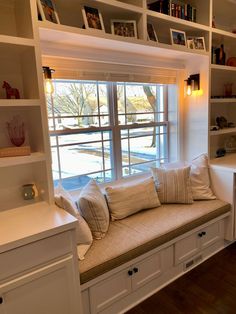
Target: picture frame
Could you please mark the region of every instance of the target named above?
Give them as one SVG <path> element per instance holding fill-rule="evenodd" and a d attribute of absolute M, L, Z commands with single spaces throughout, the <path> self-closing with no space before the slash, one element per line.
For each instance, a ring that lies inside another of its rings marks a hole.
<path fill-rule="evenodd" d="M 194 42 L 193 38 L 189 38 L 191 39 L 187 38 L 187 46 L 188 48 L 193 50 L 194 48 L 195 50 L 194 46 Z"/>
<path fill-rule="evenodd" d="M 194 37 L 193 42 L 194 40 L 194 48 L 195 50 L 199 50 L 206 51 L 205 42 L 204 37 Z"/>
<path fill-rule="evenodd" d="M 183 31 L 178 30 L 174 29 L 170 29 L 171 43 L 172 45 L 179 46 L 187 47 L 186 33 Z"/>
<path fill-rule="evenodd" d="M 149 23 L 147 23 L 147 28 L 148 40 L 158 42 L 158 38 L 156 34 L 155 30 L 153 26 L 153 24 Z"/>
<path fill-rule="evenodd" d="M 53 0 L 37 0 L 37 4 L 38 8 L 42 21 L 47 21 L 52 22 L 56 24 L 60 24 L 59 18 L 53 2 Z"/>
<path fill-rule="evenodd" d="M 137 34 L 137 30 L 136 21 L 134 20 L 122 20 L 115 19 L 111 20 L 111 31 L 113 35 L 116 35 L 126 37 L 138 38 Z"/>
<path fill-rule="evenodd" d="M 83 16 L 85 29 L 92 29 L 98 31 L 105 32 L 105 30 L 102 15 L 100 11 L 96 8 L 91 7 L 84 5 L 82 8 L 82 14 Z"/>
<path fill-rule="evenodd" d="M 189 49 L 198 50 L 206 51 L 205 42 L 204 37 L 187 37 L 187 45 Z"/>

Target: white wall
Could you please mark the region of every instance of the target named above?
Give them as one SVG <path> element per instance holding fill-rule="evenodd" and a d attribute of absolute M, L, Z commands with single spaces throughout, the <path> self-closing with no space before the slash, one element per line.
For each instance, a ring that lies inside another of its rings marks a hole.
<path fill-rule="evenodd" d="M 179 102 L 180 104 L 180 126 L 181 130 L 180 132 L 181 146 L 180 159 L 186 160 L 190 160 L 194 157 L 204 152 L 208 154 L 208 126 L 209 112 L 208 108 L 209 94 L 209 85 L 208 81 L 209 71 L 209 61 L 208 57 L 202 56 L 197 56 L 186 61 L 186 70 L 180 72 L 179 80 L 180 94 Z M 200 73 L 200 90 L 201 94 L 194 94 L 190 96 L 184 95 L 184 80 L 188 78 L 188 75 Z"/>

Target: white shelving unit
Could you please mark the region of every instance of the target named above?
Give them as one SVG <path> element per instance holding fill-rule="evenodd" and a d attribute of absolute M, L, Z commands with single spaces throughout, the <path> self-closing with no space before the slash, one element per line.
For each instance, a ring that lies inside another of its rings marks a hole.
<path fill-rule="evenodd" d="M 6 94 L 3 88 L 0 89 L 0 147 L 9 147 L 14 145 L 10 142 L 7 130 L 6 123 L 12 120 L 14 116 L 19 116 L 21 120 L 25 125 L 26 138 L 24 145 L 29 145 L 32 153 L 28 156 L 12 157 L 0 158 L 0 198 L 1 200 L 0 211 L 15 208 L 29 204 L 44 201 L 52 203 L 52 184 L 50 162 L 50 153 L 48 139 L 46 107 L 45 103 L 42 78 L 41 55 L 38 37 L 36 16 L 37 16 L 35 0 L 11 1 L 7 2 L 0 0 L 0 65 L 1 69 L 0 78 L 1 86 L 3 81 L 7 81 L 11 86 L 18 89 L 20 94 L 20 99 L 6 99 Z M 22 185 L 34 182 L 39 192 L 39 196 L 31 201 L 24 201 L 22 195 Z"/>
<path fill-rule="evenodd" d="M 218 48 L 223 44 L 226 57 L 225 64 L 211 64 L 210 71 L 211 93 L 212 98 L 210 98 L 210 125 L 216 125 L 216 118 L 220 116 L 224 116 L 228 122 L 233 122 L 236 126 L 236 111 L 235 107 L 236 99 L 233 97 L 232 98 L 225 95 L 225 85 L 232 84 L 232 96 L 236 95 L 236 67 L 227 65 L 227 60 L 232 57 L 236 57 L 236 34 L 233 32 L 235 28 L 235 13 L 236 3 L 228 0 L 220 1 L 222 0 L 212 0 L 212 15 L 214 18 L 216 28 L 211 28 L 211 45 Z M 220 148 L 224 148 L 225 142 L 229 136 L 235 136 L 236 128 L 227 128 L 217 131 L 210 131 L 209 148 L 211 158 L 216 157 L 216 150 Z M 213 63 L 215 60 L 211 59 Z"/>

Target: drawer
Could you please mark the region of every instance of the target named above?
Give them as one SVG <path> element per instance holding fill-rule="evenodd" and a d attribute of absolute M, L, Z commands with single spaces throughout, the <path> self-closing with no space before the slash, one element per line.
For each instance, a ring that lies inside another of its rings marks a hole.
<path fill-rule="evenodd" d="M 72 251 L 71 233 L 69 231 L 67 232 L 61 233 L 20 247 L 0 254 L 0 280 L 4 279 L 37 266 L 48 262 L 59 257 L 69 253 Z"/>
<path fill-rule="evenodd" d="M 175 243 L 175 264 L 181 263 L 181 262 L 186 260 L 191 257 L 197 253 L 201 250 L 215 243 L 224 237 L 224 220 L 220 220 L 205 227 L 181 240 L 180 240 Z"/>
<path fill-rule="evenodd" d="M 133 269 L 135 269 L 137 272 L 133 274 L 132 279 L 132 289 L 133 291 L 137 289 L 146 284 L 152 280 L 160 276 L 167 270 L 173 266 L 173 248 L 171 245 L 170 247 L 163 249 L 160 251 L 146 258 L 142 261 L 136 264 L 134 264 Z"/>
<path fill-rule="evenodd" d="M 97 313 L 103 310 L 114 303 L 127 295 L 131 292 L 131 278 L 128 273 L 128 269 L 123 271 L 122 271 L 95 285 L 90 288 L 91 313 Z"/>

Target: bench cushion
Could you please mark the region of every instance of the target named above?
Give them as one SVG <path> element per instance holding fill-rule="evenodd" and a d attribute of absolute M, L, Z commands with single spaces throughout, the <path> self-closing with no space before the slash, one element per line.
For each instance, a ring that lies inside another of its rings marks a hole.
<path fill-rule="evenodd" d="M 118 220 L 110 223 L 109 229 L 105 237 L 101 240 L 95 240 L 87 254 L 85 260 L 79 261 L 80 277 L 82 284 L 112 269 L 173 239 L 217 217 L 230 211 L 230 205 L 224 201 L 216 200 L 210 200 L 206 201 L 197 201 L 192 204 L 165 204 L 157 208 L 145 210 L 128 217 L 122 220 Z"/>

